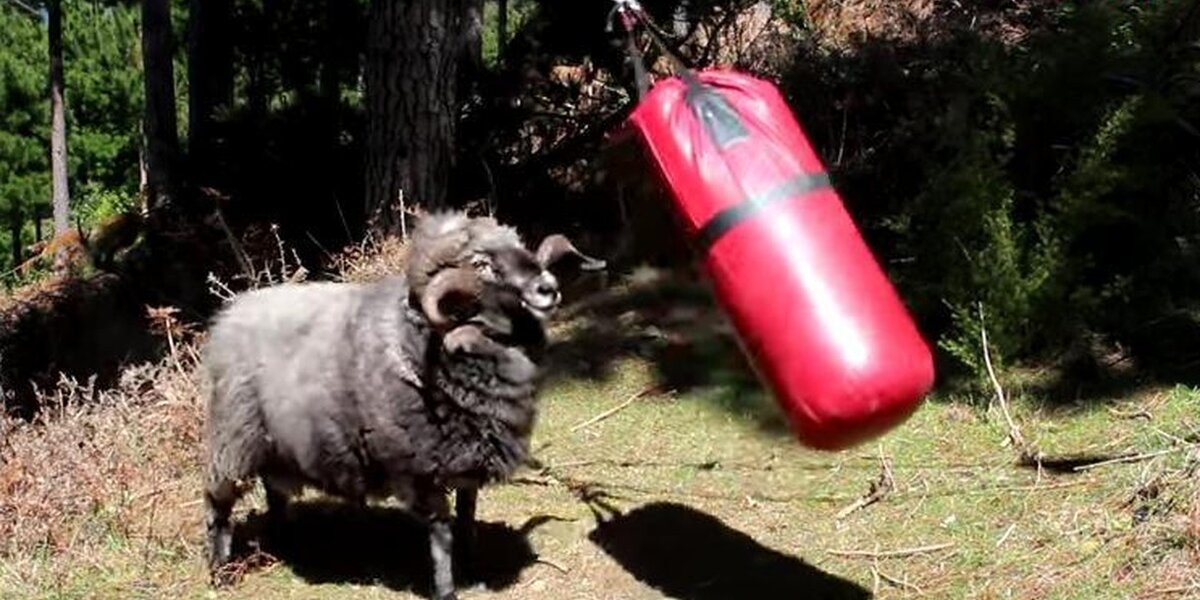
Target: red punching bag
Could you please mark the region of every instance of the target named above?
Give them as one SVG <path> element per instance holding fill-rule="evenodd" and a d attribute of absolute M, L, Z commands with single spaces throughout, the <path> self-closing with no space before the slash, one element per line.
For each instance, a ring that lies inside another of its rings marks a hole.
<path fill-rule="evenodd" d="M 701 252 L 718 300 L 735 325 L 742 348 L 783 409 L 801 443 L 814 449 L 840 450 L 868 441 L 899 425 L 913 413 L 933 385 L 934 369 L 931 351 L 845 209 L 822 164 L 777 89 L 768 82 L 729 70 L 704 70 L 658 81 L 629 117 L 673 192 L 675 211 Z"/>

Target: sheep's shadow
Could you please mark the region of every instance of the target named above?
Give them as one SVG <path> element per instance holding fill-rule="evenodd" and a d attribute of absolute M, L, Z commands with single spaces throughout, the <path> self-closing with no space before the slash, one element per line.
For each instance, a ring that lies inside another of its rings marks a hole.
<path fill-rule="evenodd" d="M 255 512 L 234 528 L 235 553 L 242 558 L 250 554 L 254 546 L 289 567 L 294 574 L 311 584 L 334 583 L 384 586 L 394 591 L 407 591 L 428 597 L 432 593 L 431 564 L 428 530 L 419 520 L 400 508 L 381 506 L 356 507 L 332 500 L 305 500 L 291 503 L 283 528 L 271 529 L 265 514 Z M 512 528 L 504 523 L 477 522 L 477 537 L 469 573 L 455 573 L 458 588 L 481 586 L 491 590 L 501 590 L 516 584 L 522 571 L 537 560 L 527 537 L 528 531 Z M 455 567 L 458 572 L 468 561 L 456 557 Z"/>
<path fill-rule="evenodd" d="M 826 600 L 858 600 L 872 598 L 871 592 L 855 583 L 825 572 L 796 558 L 766 547 L 747 535 L 728 526 L 713 516 L 683 505 L 671 503 L 651 503 L 627 513 L 604 518 L 588 537 L 640 581 L 671 597 L 687 600 L 709 600 L 750 597 L 807 598 Z"/>

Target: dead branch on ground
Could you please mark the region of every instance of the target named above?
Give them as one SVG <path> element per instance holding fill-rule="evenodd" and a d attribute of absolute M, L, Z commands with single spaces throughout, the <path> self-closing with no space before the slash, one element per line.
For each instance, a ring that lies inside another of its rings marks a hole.
<path fill-rule="evenodd" d="M 990 380 L 993 385 L 998 404 L 1008 427 L 1008 439 L 1020 456 L 1019 462 L 1026 466 L 1039 466 L 1043 458 L 1042 454 L 1027 443 L 1011 415 L 1006 394 L 999 381 L 992 363 L 982 302 L 977 305 L 980 321 L 980 333 L 984 362 Z"/>
<path fill-rule="evenodd" d="M 919 594 L 923 593 L 921 588 L 913 584 L 907 582 L 907 577 L 903 581 L 888 575 L 881 570 L 876 563 L 872 567 L 872 572 L 879 577 L 896 587 Z"/>
<path fill-rule="evenodd" d="M 871 483 L 868 493 L 858 499 L 852 504 L 843 509 L 836 515 L 836 519 L 840 521 L 857 511 L 882 500 L 895 489 L 895 480 L 888 460 L 884 455 L 880 446 L 879 458 L 881 470 L 879 478 Z"/>
<path fill-rule="evenodd" d="M 574 433 L 607 419 L 629 406 L 638 399 L 657 389 L 656 387 L 649 387 L 636 392 L 623 402 L 615 407 L 606 410 L 585 421 L 579 423 L 571 427 L 569 431 Z"/>
<path fill-rule="evenodd" d="M 869 558 L 873 559 L 886 558 L 904 558 L 924 554 L 932 553 L 944 550 L 949 549 L 955 546 L 954 542 L 945 543 L 918 547 L 885 551 L 848 550 L 826 549 L 826 553 L 836 556 L 850 558 Z"/>

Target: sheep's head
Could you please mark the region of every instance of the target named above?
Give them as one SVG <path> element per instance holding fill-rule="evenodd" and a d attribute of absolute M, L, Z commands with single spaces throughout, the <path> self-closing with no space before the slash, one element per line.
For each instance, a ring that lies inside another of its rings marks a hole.
<path fill-rule="evenodd" d="M 563 234 L 552 234 L 542 240 L 535 252 L 526 248 L 515 230 L 487 217 L 472 218 L 460 213 L 444 213 L 425 217 L 414 230 L 408 275 L 414 293 L 418 295 L 422 309 L 435 327 L 446 327 L 466 315 L 478 311 L 482 294 L 486 294 L 489 303 L 507 312 L 518 307 L 540 320 L 547 318 L 559 305 L 561 298 L 558 281 L 549 268 L 563 259 L 574 256 L 585 270 L 603 269 L 606 263 L 581 253 Z"/>

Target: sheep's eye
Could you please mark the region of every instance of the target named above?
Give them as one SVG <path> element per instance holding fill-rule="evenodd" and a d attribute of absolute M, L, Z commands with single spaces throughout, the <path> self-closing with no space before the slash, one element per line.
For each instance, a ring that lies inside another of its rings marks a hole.
<path fill-rule="evenodd" d="M 495 273 L 495 269 L 492 261 L 487 256 L 481 255 L 476 255 L 471 261 L 472 267 L 483 276 L 488 277 L 494 277 Z"/>

